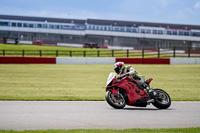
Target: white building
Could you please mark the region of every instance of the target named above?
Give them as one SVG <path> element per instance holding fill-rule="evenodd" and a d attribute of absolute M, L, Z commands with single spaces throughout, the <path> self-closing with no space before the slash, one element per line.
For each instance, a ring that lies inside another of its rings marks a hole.
<path fill-rule="evenodd" d="M 94 19 L 80 20 L 82 19 L 64 19 L 56 18 L 34 17 L 20 16 L 0 15 L 0 38 L 6 37 L 7 38 L 18 38 L 19 40 L 30 41 L 37 41 L 35 40 L 54 42 L 76 44 L 95 43 L 101 46 L 121 46 L 138 48 L 147 47 L 155 48 L 156 47 L 164 48 L 181 47 L 200 47 L 200 25 L 188 25 L 176 24 L 158 23 L 127 21 L 104 20 Z"/>

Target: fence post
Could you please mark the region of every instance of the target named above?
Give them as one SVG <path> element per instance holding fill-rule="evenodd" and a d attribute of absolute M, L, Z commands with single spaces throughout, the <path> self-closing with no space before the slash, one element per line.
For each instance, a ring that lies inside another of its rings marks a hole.
<path fill-rule="evenodd" d="M 129 49 L 127 49 L 127 59 L 129 56 Z"/>
<path fill-rule="evenodd" d="M 112 50 L 112 57 L 114 57 L 114 50 Z"/>
<path fill-rule="evenodd" d="M 100 52 L 98 49 L 97 53 L 97 57 L 101 56 L 100 55 L 99 56 Z"/>
<path fill-rule="evenodd" d="M 86 51 L 83 52 L 84 56 L 85 58 L 86 56 Z"/>
<path fill-rule="evenodd" d="M 72 51 L 70 51 L 70 57 L 72 57 Z"/>
<path fill-rule="evenodd" d="M 158 48 L 158 58 L 160 58 L 160 48 Z"/>
<path fill-rule="evenodd" d="M 22 55 L 24 58 L 24 52 L 26 51 L 22 50 Z"/>
<path fill-rule="evenodd" d="M 5 56 L 5 50 L 3 50 L 3 56 Z"/>
<path fill-rule="evenodd" d="M 58 50 L 56 50 L 56 57 L 58 57 Z"/>
<path fill-rule="evenodd" d="M 175 59 L 176 56 L 176 52 L 175 54 L 176 49 L 177 48 L 173 47 L 173 56 Z"/>
<path fill-rule="evenodd" d="M 191 50 L 189 46 L 188 48 L 188 56 L 190 59 L 190 54 Z"/>
<path fill-rule="evenodd" d="M 142 58 L 144 58 L 144 47 L 142 50 Z"/>
<path fill-rule="evenodd" d="M 40 58 L 42 55 L 42 50 L 40 50 Z"/>

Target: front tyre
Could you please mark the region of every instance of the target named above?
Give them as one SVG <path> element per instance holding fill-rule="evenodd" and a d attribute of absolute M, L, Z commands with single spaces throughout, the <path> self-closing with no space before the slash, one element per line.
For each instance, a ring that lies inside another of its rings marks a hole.
<path fill-rule="evenodd" d="M 171 99 L 169 95 L 163 90 L 159 89 L 154 89 L 154 91 L 156 91 L 158 95 L 158 97 L 154 99 L 154 103 L 152 103 L 153 105 L 159 109 L 166 109 L 170 107 L 171 103 Z"/>
<path fill-rule="evenodd" d="M 121 109 L 125 107 L 126 103 L 124 96 L 123 96 L 120 92 L 118 96 L 115 96 L 112 91 L 108 90 L 110 91 L 107 91 L 105 97 L 108 104 L 114 108 L 119 109 Z"/>

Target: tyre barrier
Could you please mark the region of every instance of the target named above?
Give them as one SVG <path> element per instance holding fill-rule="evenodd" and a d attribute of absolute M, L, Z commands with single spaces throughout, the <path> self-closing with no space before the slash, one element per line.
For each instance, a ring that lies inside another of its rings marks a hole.
<path fill-rule="evenodd" d="M 116 62 L 122 61 L 123 62 L 127 64 L 170 64 L 170 59 L 168 58 L 116 58 Z"/>
<path fill-rule="evenodd" d="M 56 58 L 52 57 L 0 57 L 0 64 L 56 64 Z"/>
<path fill-rule="evenodd" d="M 170 58 L 170 64 L 200 64 L 200 58 Z"/>
<path fill-rule="evenodd" d="M 114 57 L 56 57 L 56 64 L 114 64 L 116 60 Z"/>
<path fill-rule="evenodd" d="M 106 57 L 7 57 L 3 56 L 1 57 L 0 58 L 0 64 L 113 64 L 120 61 L 123 62 L 127 64 L 172 64 L 170 65 L 177 64 L 200 64 L 200 58 L 124 58 Z"/>

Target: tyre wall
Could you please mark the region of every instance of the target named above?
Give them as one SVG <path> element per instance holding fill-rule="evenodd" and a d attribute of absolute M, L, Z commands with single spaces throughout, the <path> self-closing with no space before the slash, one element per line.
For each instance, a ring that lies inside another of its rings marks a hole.
<path fill-rule="evenodd" d="M 127 64 L 170 64 L 170 59 L 168 58 L 116 58 L 116 62 L 121 61 Z"/>
<path fill-rule="evenodd" d="M 176 64 L 200 64 L 200 58 L 170 58 L 170 64 L 173 64 L 171 65 Z"/>
<path fill-rule="evenodd" d="M 56 58 L 50 57 L 0 57 L 0 64 L 55 64 L 56 62 Z"/>
<path fill-rule="evenodd" d="M 122 61 L 123 62 L 127 64 L 172 64 L 170 65 L 177 64 L 200 64 L 200 58 L 124 58 L 106 57 L 6 57 L 2 56 L 1 58 L 0 56 L 0 64 L 113 64 L 116 62 Z"/>
<path fill-rule="evenodd" d="M 56 60 L 56 64 L 114 64 L 116 61 L 117 60 L 113 57 L 57 57 Z"/>

